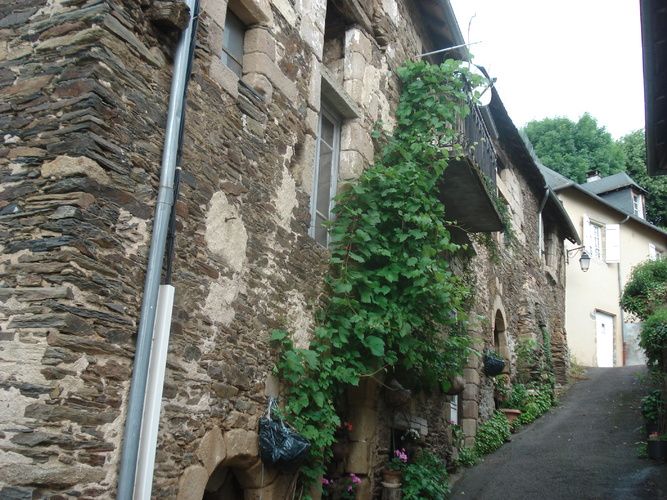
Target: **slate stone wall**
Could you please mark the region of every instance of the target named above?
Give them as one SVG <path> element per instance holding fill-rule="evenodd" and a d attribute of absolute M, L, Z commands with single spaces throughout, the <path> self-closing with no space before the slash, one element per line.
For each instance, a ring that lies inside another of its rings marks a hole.
<path fill-rule="evenodd" d="M 162 154 L 174 52 L 184 14 L 179 2 L 113 0 L 22 0 L 0 8 L 0 331 L 0 498 L 112 498 L 115 492 L 126 408 Z M 267 341 L 273 328 L 293 330 L 296 342 L 308 342 L 327 267 L 327 253 L 307 235 L 317 117 L 322 97 L 320 72 L 326 2 L 250 1 L 256 21 L 246 39 L 247 71 L 241 83 L 218 61 L 226 2 L 203 1 L 188 100 L 173 279 L 176 292 L 155 470 L 154 498 L 201 498 L 204 485 L 224 468 L 232 469 L 246 491 L 256 494 L 264 486 L 264 498 L 281 498 L 289 484 L 274 472 L 262 477 L 256 450 L 256 427 L 268 395 L 279 395 L 280 383 L 271 376 L 275 354 Z M 391 125 L 399 91 L 394 68 L 428 44 L 413 2 L 350 2 L 347 15 L 354 19 L 342 40 L 346 53 L 336 77 L 360 115 L 345 122 L 341 146 L 341 179 L 350 182 L 371 162 L 375 151 L 369 134 L 378 120 Z M 503 296 L 509 329 L 520 330 L 519 308 L 529 297 L 540 296 L 550 324 L 559 324 L 562 289 L 547 285 L 531 268 L 532 248 L 513 253 L 511 262 L 493 265 L 480 250 L 477 313 L 491 315 L 496 294 Z M 360 415 L 356 465 L 369 473 L 376 464 L 386 436 L 377 407 L 366 396 Z M 414 413 L 423 414 L 432 444 L 446 448 L 449 399 L 420 399 Z M 480 368 L 471 359 L 469 383 L 471 419 L 475 421 Z M 372 477 L 364 479 L 362 495 L 370 495 Z M 522 231 L 533 231 L 536 222 L 528 216 Z M 532 214 L 537 208 L 533 198 L 523 208 Z M 525 282 L 512 279 L 518 265 Z M 475 333 L 484 339 L 488 332 L 480 327 Z M 378 396 L 371 387 L 364 395 Z"/>

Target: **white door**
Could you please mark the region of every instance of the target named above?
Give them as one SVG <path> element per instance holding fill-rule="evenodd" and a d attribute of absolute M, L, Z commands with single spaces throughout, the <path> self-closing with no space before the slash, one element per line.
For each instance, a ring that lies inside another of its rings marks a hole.
<path fill-rule="evenodd" d="M 599 312 L 596 312 L 596 332 L 597 354 L 598 367 L 614 367 L 614 346 L 613 323 L 613 316 Z"/>

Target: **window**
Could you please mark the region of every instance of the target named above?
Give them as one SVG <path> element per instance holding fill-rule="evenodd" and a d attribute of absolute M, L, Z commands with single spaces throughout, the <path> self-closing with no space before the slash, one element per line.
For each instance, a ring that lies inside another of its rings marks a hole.
<path fill-rule="evenodd" d="M 238 16 L 228 9 L 226 16 L 223 34 L 222 47 L 223 51 L 221 56 L 222 62 L 234 72 L 237 76 L 241 77 L 242 73 L 242 66 L 244 47 L 244 39 L 246 26 Z"/>
<path fill-rule="evenodd" d="M 654 243 L 649 243 L 649 259 L 653 261 L 661 259 L 663 251 L 657 247 Z"/>
<path fill-rule="evenodd" d="M 591 258 L 601 260 L 603 259 L 603 241 L 604 233 L 603 231 L 604 225 L 599 223 L 594 222 L 586 215 L 584 215 L 583 231 L 584 239 L 584 244 L 586 251 Z"/>
<path fill-rule="evenodd" d="M 636 193 L 633 193 L 632 198 L 633 196 L 633 214 L 641 218 L 644 218 L 643 200 L 641 195 Z"/>
<path fill-rule="evenodd" d="M 340 152 L 340 136 L 341 124 L 336 115 L 323 104 L 320 114 L 319 121 L 312 195 L 311 200 L 311 221 L 310 234 L 320 245 L 327 247 L 330 241 L 328 229 L 323 225 L 332 219 L 333 199 L 337 189 L 338 163 Z"/>

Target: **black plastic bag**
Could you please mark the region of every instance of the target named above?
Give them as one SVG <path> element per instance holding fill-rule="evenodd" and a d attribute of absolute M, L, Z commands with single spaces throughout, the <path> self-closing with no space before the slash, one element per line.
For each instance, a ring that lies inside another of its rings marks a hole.
<path fill-rule="evenodd" d="M 500 357 L 499 357 L 489 350 L 484 356 L 484 371 L 485 375 L 489 377 L 499 375 L 501 374 L 503 370 L 505 365 L 505 361 Z"/>
<path fill-rule="evenodd" d="M 267 409 L 261 417 L 259 423 L 259 449 L 262 462 L 266 465 L 287 474 L 294 474 L 302 464 L 307 456 L 311 446 L 310 441 L 298 433 L 294 428 L 279 417 L 271 416 L 272 409 L 277 409 L 277 404 L 274 398 L 269 398 L 269 404 Z"/>

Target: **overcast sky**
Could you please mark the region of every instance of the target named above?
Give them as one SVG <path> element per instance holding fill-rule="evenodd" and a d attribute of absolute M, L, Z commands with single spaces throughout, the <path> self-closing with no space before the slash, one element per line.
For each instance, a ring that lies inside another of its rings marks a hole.
<path fill-rule="evenodd" d="M 486 67 L 492 77 L 497 77 L 497 89 L 515 125 L 519 128 L 529 121 L 565 115 L 575 122 L 587 111 L 616 139 L 644 126 L 644 110 L 641 35 L 638 0 L 563 0 L 556 2 L 537 0 L 450 0 L 455 12 L 463 35 L 467 42 L 482 42 L 470 47 L 475 62 Z"/>

